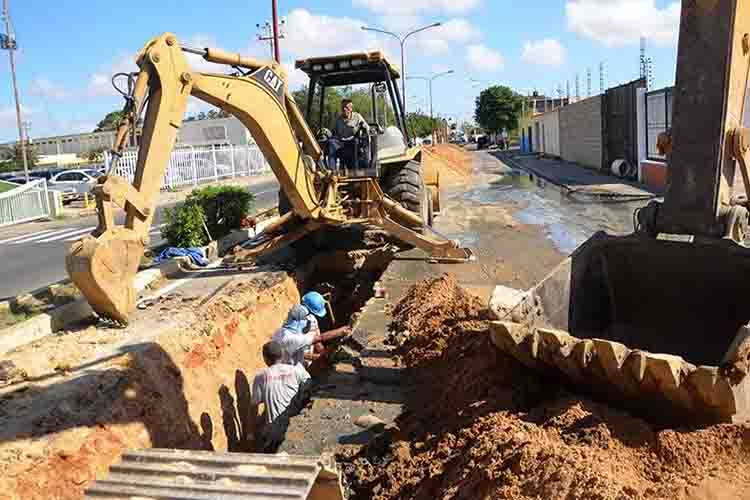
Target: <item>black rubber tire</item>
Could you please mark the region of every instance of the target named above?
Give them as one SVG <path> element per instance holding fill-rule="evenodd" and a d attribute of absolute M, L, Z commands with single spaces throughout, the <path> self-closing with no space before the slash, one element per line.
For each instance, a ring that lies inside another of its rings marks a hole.
<path fill-rule="evenodd" d="M 283 189 L 279 189 L 278 196 L 278 207 L 279 215 L 282 216 L 290 212 L 291 212 L 292 208 L 290 203 Z"/>
<path fill-rule="evenodd" d="M 405 165 L 391 173 L 387 178 L 385 188 L 386 193 L 390 198 L 399 203 L 405 208 L 410 211 L 420 215 L 424 221 L 427 214 L 425 203 L 426 187 L 423 180 L 421 166 L 419 162 L 411 161 Z"/>

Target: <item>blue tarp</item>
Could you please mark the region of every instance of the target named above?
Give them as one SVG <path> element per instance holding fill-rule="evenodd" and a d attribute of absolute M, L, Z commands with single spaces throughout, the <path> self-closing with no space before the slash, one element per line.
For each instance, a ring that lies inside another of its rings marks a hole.
<path fill-rule="evenodd" d="M 170 247 L 163 250 L 155 260 L 155 263 L 160 263 L 175 257 L 187 256 L 191 258 L 192 262 L 199 266 L 206 266 L 210 262 L 203 255 L 202 249 L 196 248 L 182 248 Z"/>

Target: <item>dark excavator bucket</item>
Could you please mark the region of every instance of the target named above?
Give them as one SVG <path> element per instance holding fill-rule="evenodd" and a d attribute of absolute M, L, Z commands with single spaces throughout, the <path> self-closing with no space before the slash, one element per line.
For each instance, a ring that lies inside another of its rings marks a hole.
<path fill-rule="evenodd" d="M 511 300 L 495 295 L 491 306 L 499 318 L 515 320 L 493 323 L 493 341 L 502 349 L 529 366 L 550 371 L 605 398 L 654 419 L 689 423 L 746 421 L 750 416 L 750 387 L 746 376 L 750 362 L 750 309 L 744 301 L 750 294 L 750 250 L 729 240 L 664 241 L 639 235 L 614 237 L 599 233 L 586 242 L 537 286 Z"/>

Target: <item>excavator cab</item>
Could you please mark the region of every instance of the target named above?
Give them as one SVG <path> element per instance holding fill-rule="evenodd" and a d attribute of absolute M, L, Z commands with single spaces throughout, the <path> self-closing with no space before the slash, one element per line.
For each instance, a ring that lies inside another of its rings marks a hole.
<path fill-rule="evenodd" d="M 406 120 L 402 104 L 402 97 L 396 82 L 401 76 L 397 68 L 390 64 L 381 52 L 375 51 L 325 57 L 318 57 L 296 61 L 295 67 L 306 73 L 310 80 L 305 111 L 306 121 L 315 129 L 322 131 L 328 130 L 333 127 L 336 116 L 326 115 L 327 89 L 367 85 L 371 97 L 369 109 L 354 109 L 366 118 L 374 137 L 382 137 L 388 132 L 389 139 L 386 143 L 382 153 L 383 157 L 404 154 L 413 143 L 406 126 Z M 375 147 L 373 157 L 379 157 L 379 148 Z M 393 120 L 392 129 L 388 131 L 390 120 Z"/>

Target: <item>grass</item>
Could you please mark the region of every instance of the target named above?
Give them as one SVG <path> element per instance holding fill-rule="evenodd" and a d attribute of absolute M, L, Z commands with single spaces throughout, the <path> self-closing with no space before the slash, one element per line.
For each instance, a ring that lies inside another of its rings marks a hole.
<path fill-rule="evenodd" d="M 34 316 L 24 312 L 17 313 L 10 311 L 0 312 L 0 330 L 1 330 L 22 322 Z"/>
<path fill-rule="evenodd" d="M 0 180 L 0 193 L 16 188 L 19 185 Z"/>

